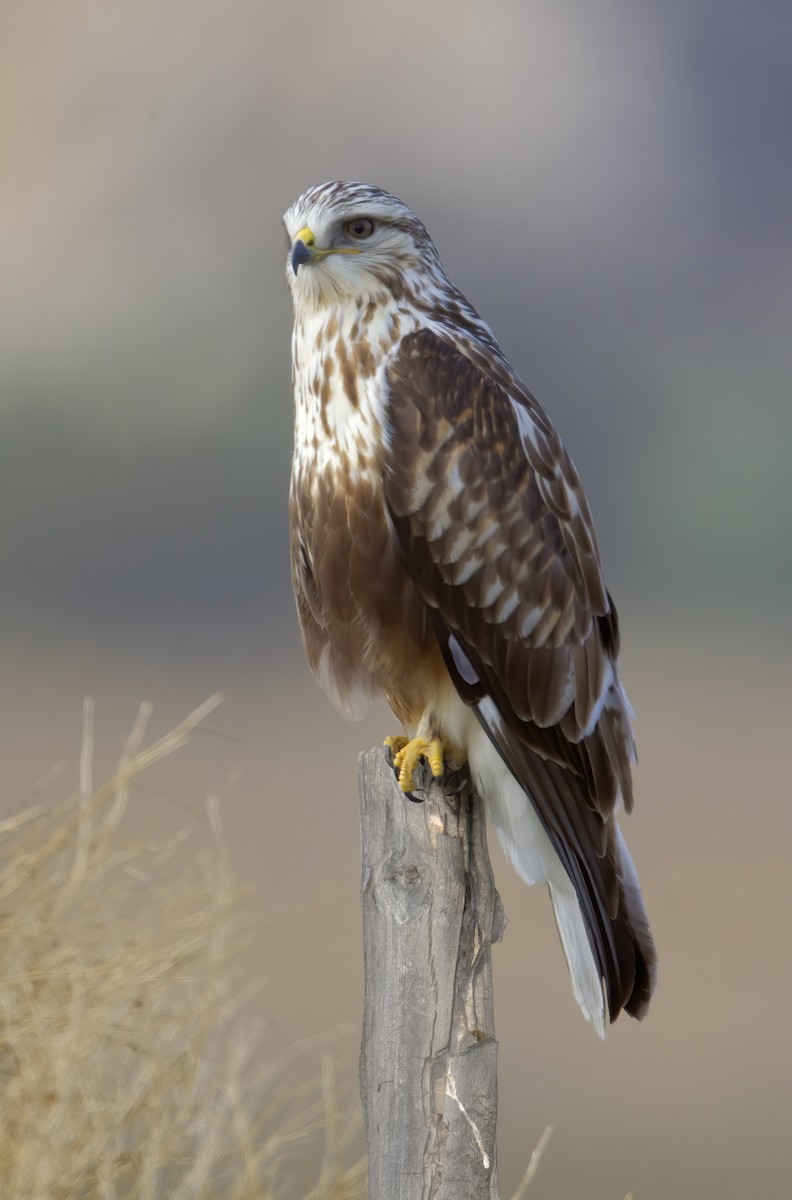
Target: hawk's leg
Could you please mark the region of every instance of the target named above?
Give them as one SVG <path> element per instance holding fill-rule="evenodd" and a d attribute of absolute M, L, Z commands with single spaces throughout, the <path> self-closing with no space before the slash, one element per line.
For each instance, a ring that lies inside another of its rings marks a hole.
<path fill-rule="evenodd" d="M 384 744 L 391 749 L 393 764 L 398 771 L 398 782 L 402 791 L 409 794 L 416 786 L 415 775 L 421 760 L 426 760 L 434 778 L 442 778 L 444 774 L 443 747 L 442 742 L 436 738 L 431 740 L 418 736 L 408 740 L 404 737 L 387 737 Z"/>

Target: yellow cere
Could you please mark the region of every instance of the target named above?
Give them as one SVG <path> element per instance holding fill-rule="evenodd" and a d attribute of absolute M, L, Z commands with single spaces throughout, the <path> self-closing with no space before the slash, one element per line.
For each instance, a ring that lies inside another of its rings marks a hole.
<path fill-rule="evenodd" d="M 344 254 L 357 254 L 361 252 L 359 249 L 348 247 L 339 247 L 317 248 L 315 244 L 315 236 L 310 227 L 305 226 L 295 235 L 294 242 L 302 242 L 306 247 L 310 249 L 314 260 L 323 258 L 331 254 L 337 253 Z"/>

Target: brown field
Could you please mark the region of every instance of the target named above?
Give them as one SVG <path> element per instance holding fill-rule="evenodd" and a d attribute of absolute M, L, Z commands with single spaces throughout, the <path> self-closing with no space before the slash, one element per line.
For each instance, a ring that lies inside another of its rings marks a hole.
<path fill-rule="evenodd" d="M 522 888 L 492 846 L 497 878 L 511 923 L 495 953 L 496 1013 L 501 1048 L 499 1150 L 503 1196 L 511 1196 L 546 1123 L 556 1127 L 530 1194 L 549 1200 L 621 1198 L 632 1189 L 640 1200 L 788 1196 L 789 1039 L 785 1019 L 791 979 L 786 866 L 791 829 L 786 763 L 789 655 L 769 634 L 739 648 L 730 629 L 688 630 L 684 640 L 648 626 L 628 631 L 627 683 L 640 718 L 637 812 L 626 824 L 661 952 L 661 985 L 652 1013 L 643 1025 L 622 1019 L 602 1045 L 576 1011 L 544 893 Z M 50 784 L 51 793 L 77 789 L 83 692 L 96 696 L 95 782 L 111 774 L 141 698 L 154 700 L 150 738 L 160 737 L 220 685 L 228 699 L 206 722 L 208 729 L 137 781 L 119 833 L 131 842 L 161 842 L 186 827 L 196 849 L 211 843 L 205 805 L 207 792 L 218 792 L 231 869 L 242 884 L 253 886 L 243 972 L 262 989 L 239 1018 L 246 1031 L 265 1018 L 255 1060 L 265 1063 L 290 1043 L 346 1023 L 359 1024 L 361 990 L 355 757 L 391 727 L 386 713 L 375 713 L 358 727 L 341 722 L 312 683 L 295 653 L 269 664 L 251 629 L 244 653 L 204 654 L 164 665 L 146 649 L 104 645 L 101 636 L 64 642 L 40 636 L 8 648 L 2 717 L 6 746 L 6 818 L 49 766 L 63 759 L 66 779 Z M 349 1099 L 356 1066 L 356 1036 L 333 1043 L 341 1088 Z M 292 1167 L 294 1188 L 310 1185 L 306 1180 Z"/>

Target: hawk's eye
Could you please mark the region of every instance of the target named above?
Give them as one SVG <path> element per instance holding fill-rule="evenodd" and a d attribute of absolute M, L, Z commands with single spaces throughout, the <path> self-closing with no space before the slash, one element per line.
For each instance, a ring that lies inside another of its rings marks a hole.
<path fill-rule="evenodd" d="M 363 240 L 369 237 L 372 233 L 374 229 L 374 224 L 369 218 L 358 218 L 345 223 L 344 230 L 346 234 L 356 240 Z"/>

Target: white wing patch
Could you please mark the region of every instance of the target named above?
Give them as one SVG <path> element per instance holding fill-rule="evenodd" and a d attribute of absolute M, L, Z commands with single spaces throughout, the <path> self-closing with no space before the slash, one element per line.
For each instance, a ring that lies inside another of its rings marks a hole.
<path fill-rule="evenodd" d="M 502 595 L 494 611 L 494 617 L 496 622 L 500 623 L 504 622 L 512 615 L 519 605 L 520 601 L 520 596 L 516 587 L 513 583 Z"/>
<path fill-rule="evenodd" d="M 480 683 L 479 676 L 465 653 L 456 637 L 453 634 L 449 636 L 449 647 L 454 663 L 462 678 L 471 686 Z"/>
<path fill-rule="evenodd" d="M 536 606 L 531 608 L 526 608 L 521 614 L 517 628 L 517 631 L 520 638 L 527 639 L 539 624 L 542 618 L 545 614 L 545 609 L 541 607 Z"/>
<path fill-rule="evenodd" d="M 580 736 L 582 740 L 591 735 L 599 722 L 603 710 L 611 694 L 611 689 L 614 682 L 614 674 L 612 665 L 608 662 L 606 673 L 599 696 L 593 708 L 589 722 L 582 730 Z"/>
<path fill-rule="evenodd" d="M 536 427 L 529 411 L 524 404 L 517 401 L 514 397 L 510 397 L 510 402 L 517 421 L 519 433 L 524 442 L 529 442 L 535 449 L 537 444 L 536 439 Z"/>
<path fill-rule="evenodd" d="M 511 395 L 509 399 L 517 421 L 518 428 L 524 447 L 530 459 L 537 455 L 544 463 L 547 459 L 547 447 L 541 445 L 539 440 L 540 434 L 529 409 Z M 556 483 L 560 482 L 563 488 L 564 512 L 565 519 L 570 520 L 580 514 L 580 506 L 576 494 L 569 487 L 561 471 L 556 469 L 553 474 Z M 537 471 L 535 480 L 543 498 L 554 513 L 559 508 L 558 495 L 554 496 L 544 476 Z"/>

